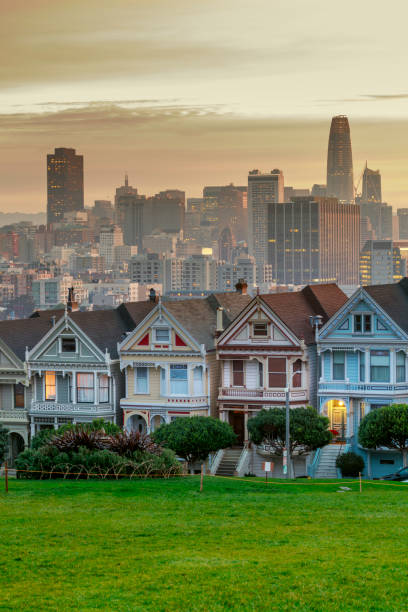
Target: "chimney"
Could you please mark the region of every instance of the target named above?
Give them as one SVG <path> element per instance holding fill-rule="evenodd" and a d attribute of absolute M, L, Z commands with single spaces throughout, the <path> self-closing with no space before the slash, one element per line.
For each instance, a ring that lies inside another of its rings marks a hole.
<path fill-rule="evenodd" d="M 217 307 L 216 320 L 216 336 L 218 337 L 222 333 L 224 328 L 223 325 L 223 310 L 225 310 L 221 307 Z"/>
<path fill-rule="evenodd" d="M 79 310 L 79 308 L 78 304 L 75 300 L 74 292 L 74 288 L 72 286 L 68 291 L 67 308 L 67 312 L 74 312 Z"/>
<path fill-rule="evenodd" d="M 54 314 L 51 318 L 52 326 L 55 326 L 56 322 L 56 317 Z"/>
<path fill-rule="evenodd" d="M 156 292 L 154 288 L 151 288 L 149 292 L 149 301 L 153 303 L 157 302 L 156 301 Z"/>
<path fill-rule="evenodd" d="M 247 293 L 247 288 L 248 286 L 245 280 L 246 279 L 239 279 L 237 284 L 235 286 L 236 289 L 239 294 L 246 295 Z"/>

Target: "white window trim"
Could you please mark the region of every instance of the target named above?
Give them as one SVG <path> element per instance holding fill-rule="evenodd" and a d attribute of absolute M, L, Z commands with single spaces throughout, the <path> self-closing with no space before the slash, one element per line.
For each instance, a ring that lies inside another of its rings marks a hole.
<path fill-rule="evenodd" d="M 331 380 L 334 382 L 348 382 L 347 373 L 347 351 L 343 350 L 332 350 L 331 353 L 331 357 L 330 361 L 331 367 Z M 335 352 L 344 352 L 344 379 L 334 379 L 334 374 L 333 376 L 334 368 L 334 361 L 333 357 Z"/>
<path fill-rule="evenodd" d="M 171 329 L 170 327 L 163 324 L 164 325 L 158 325 L 152 328 L 154 337 L 154 343 L 159 344 L 171 344 Z M 157 339 L 157 331 L 158 329 L 162 330 L 166 329 L 167 330 L 169 334 L 168 336 L 168 340 L 161 340 Z"/>
<path fill-rule="evenodd" d="M 352 319 L 352 333 L 357 335 L 360 336 L 370 336 L 374 335 L 374 313 L 369 311 L 353 311 L 352 313 L 351 311 Z M 364 331 L 363 326 L 364 328 L 364 319 L 362 322 L 362 331 L 356 331 L 355 328 L 355 316 L 357 315 L 361 315 L 362 317 L 366 316 L 370 316 L 371 320 L 371 331 L 369 332 Z"/>
<path fill-rule="evenodd" d="M 63 336 L 59 336 L 58 341 L 59 339 L 59 353 L 61 353 L 65 355 L 70 355 L 70 354 L 74 355 L 78 355 L 79 353 L 79 345 L 78 338 L 75 336 L 61 335 Z M 64 337 L 67 338 L 72 339 L 72 337 L 75 341 L 75 351 L 63 351 L 62 346 L 62 340 Z"/>
<path fill-rule="evenodd" d="M 187 365 L 189 364 L 169 364 L 168 373 L 168 386 L 169 396 L 174 397 L 189 397 L 190 395 L 191 377 L 191 373 L 192 369 Z M 187 374 L 187 393 L 180 394 L 171 393 L 171 365 L 181 365 L 186 366 Z"/>
<path fill-rule="evenodd" d="M 136 366 L 134 370 L 134 395 L 145 395 L 150 394 L 150 380 L 149 367 L 143 366 Z M 146 367 L 147 373 L 147 390 L 146 392 L 142 391 L 137 391 L 137 371 L 138 367 Z"/>

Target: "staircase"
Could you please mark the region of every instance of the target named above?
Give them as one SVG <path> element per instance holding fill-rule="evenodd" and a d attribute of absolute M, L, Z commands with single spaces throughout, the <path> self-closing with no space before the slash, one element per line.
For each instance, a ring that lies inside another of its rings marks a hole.
<path fill-rule="evenodd" d="M 330 444 L 323 447 L 320 452 L 319 462 L 317 467 L 315 473 L 314 477 L 322 479 L 338 478 L 336 464 L 336 460 L 338 456 L 343 451 L 343 447 L 338 445 Z"/>
<path fill-rule="evenodd" d="M 234 476 L 236 471 L 237 466 L 242 452 L 242 448 L 230 448 L 225 450 L 215 475 L 224 476 Z"/>

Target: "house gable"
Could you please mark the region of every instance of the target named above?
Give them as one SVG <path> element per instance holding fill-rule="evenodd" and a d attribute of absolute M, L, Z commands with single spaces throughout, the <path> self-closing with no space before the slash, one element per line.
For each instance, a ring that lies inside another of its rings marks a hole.
<path fill-rule="evenodd" d="M 319 337 L 320 341 L 327 342 L 330 340 L 340 341 L 342 340 L 350 342 L 352 340 L 358 342 L 364 339 L 375 338 L 376 341 L 399 341 L 408 339 L 407 335 L 372 298 L 362 288 L 357 291 L 335 315 L 323 326 L 319 333 Z"/>
<path fill-rule="evenodd" d="M 17 357 L 10 347 L 2 340 L 0 338 L 0 370 L 7 371 L 12 371 L 19 370 L 24 371 L 24 365 L 21 360 Z"/>
<path fill-rule="evenodd" d="M 256 298 L 227 329 L 223 333 L 218 340 L 217 344 L 220 348 L 228 346 L 232 347 L 245 345 L 254 348 L 262 346 L 277 347 L 299 347 L 300 341 L 262 300 Z"/>
<path fill-rule="evenodd" d="M 79 326 L 66 315 L 59 320 L 28 354 L 28 361 L 55 362 L 93 362 L 105 362 L 105 355 L 87 336 Z"/>
<path fill-rule="evenodd" d="M 156 352 L 178 352 L 182 353 L 189 352 L 200 352 L 201 348 L 194 338 L 193 338 L 161 303 L 118 345 L 118 351 L 130 353 Z"/>

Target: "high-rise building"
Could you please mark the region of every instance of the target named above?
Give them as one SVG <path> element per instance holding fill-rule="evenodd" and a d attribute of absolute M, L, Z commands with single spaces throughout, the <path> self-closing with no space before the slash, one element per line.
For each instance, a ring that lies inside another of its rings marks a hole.
<path fill-rule="evenodd" d="M 382 202 L 381 175 L 379 170 L 372 170 L 368 168 L 366 163 L 362 179 L 362 202 Z"/>
<path fill-rule="evenodd" d="M 311 195 L 314 197 L 326 197 L 327 195 L 327 186 L 324 184 L 314 184 L 311 191 Z"/>
<path fill-rule="evenodd" d="M 393 244 L 392 240 L 371 240 L 366 242 L 361 252 L 360 263 L 360 276 L 362 285 L 379 285 L 397 282 L 403 278 L 406 274 L 406 261 L 402 256 L 399 248 Z"/>
<path fill-rule="evenodd" d="M 371 201 L 364 201 L 357 197 L 356 202 L 360 204 L 361 219 L 368 218 L 377 240 L 391 240 L 393 236 L 392 215 L 392 207 L 386 203 Z"/>
<path fill-rule="evenodd" d="M 332 118 L 328 145 L 327 168 L 327 196 L 336 198 L 341 202 L 350 203 L 354 202 L 353 168 L 351 143 L 349 123 L 346 116 L 340 115 Z"/>
<path fill-rule="evenodd" d="M 284 189 L 284 202 L 289 202 L 291 201 L 293 197 L 306 197 L 310 195 L 310 190 L 306 188 L 294 188 L 290 186 L 285 186 Z"/>
<path fill-rule="evenodd" d="M 203 190 L 203 198 L 215 198 L 218 205 L 218 217 L 220 228 L 228 226 L 238 241 L 247 239 L 247 186 L 236 186 L 232 183 L 225 186 L 205 186 Z"/>
<path fill-rule="evenodd" d="M 397 208 L 397 213 L 399 228 L 399 240 L 408 240 L 408 208 L 399 208 L 398 210 Z"/>
<path fill-rule="evenodd" d="M 268 228 L 268 206 L 272 203 L 284 203 L 284 178 L 281 170 L 275 169 L 268 173 L 262 173 L 258 170 L 249 171 L 248 182 L 248 223 L 249 227 L 248 238 L 248 246 L 249 254 L 255 258 L 257 264 L 260 265 L 267 263 L 268 253 L 268 244 L 267 240 Z"/>
<path fill-rule="evenodd" d="M 185 192 L 180 190 L 166 190 L 146 199 L 143 224 L 145 234 L 150 234 L 154 231 L 173 233 L 177 233 L 181 231 L 184 225 L 185 205 Z"/>
<path fill-rule="evenodd" d="M 315 198 L 311 197 L 296 198 L 290 203 L 269 203 L 268 228 L 268 238 L 269 262 L 272 266 L 274 283 L 301 285 L 323 282 L 336 282 L 346 285 L 359 285 L 360 226 L 360 206 L 341 203 L 336 198 Z"/>
<path fill-rule="evenodd" d="M 145 195 L 139 195 L 137 189 L 128 185 L 128 177 L 126 174 L 125 179 L 125 185 L 116 189 L 115 202 L 115 217 L 117 225 L 122 229 L 124 245 L 137 245 L 139 253 L 143 250 L 143 242 L 144 224 L 143 224 L 146 199 Z"/>
<path fill-rule="evenodd" d="M 115 253 L 115 247 L 123 245 L 123 233 L 121 228 L 115 225 L 101 228 L 100 234 L 99 251 L 100 256 L 104 257 L 105 265 L 105 269 L 112 269 L 114 263 Z"/>
<path fill-rule="evenodd" d="M 79 211 L 84 209 L 83 160 L 83 155 L 76 155 L 75 149 L 65 148 L 56 148 L 53 154 L 47 154 L 47 223 L 50 224 L 61 221 L 65 213 L 71 211 Z"/>

